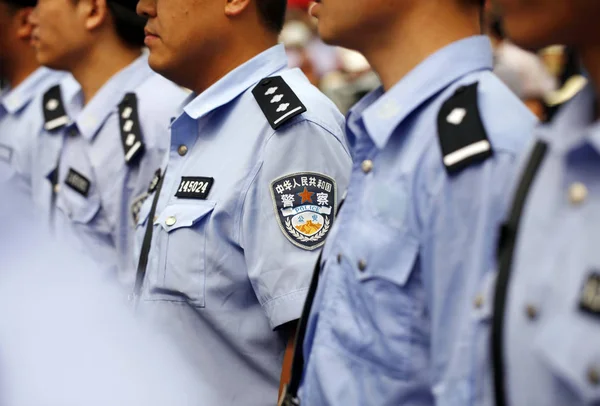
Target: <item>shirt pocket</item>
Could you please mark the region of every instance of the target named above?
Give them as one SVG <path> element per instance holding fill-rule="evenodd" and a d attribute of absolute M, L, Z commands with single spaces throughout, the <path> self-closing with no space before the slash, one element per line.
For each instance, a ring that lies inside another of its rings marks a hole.
<path fill-rule="evenodd" d="M 110 233 L 109 227 L 96 219 L 101 209 L 101 202 L 99 196 L 95 195 L 88 196 L 87 198 L 79 195 L 75 192 L 69 191 L 67 186 L 62 184 L 62 194 L 57 200 L 56 204 L 58 209 L 62 211 L 70 220 L 77 225 L 86 225 L 93 229 L 103 233 Z"/>
<path fill-rule="evenodd" d="M 416 366 L 423 365 L 422 353 L 415 349 L 425 342 L 426 338 L 424 328 L 424 291 L 418 271 L 419 241 L 411 235 L 383 224 L 372 226 L 376 231 L 369 243 L 377 246 L 354 250 L 359 253 L 352 259 L 356 284 L 356 297 L 350 299 L 357 314 L 357 331 L 361 336 L 358 347 L 352 349 L 357 353 L 362 353 L 372 364 L 385 367 L 385 374 L 390 374 L 398 379 L 408 379 L 415 371 Z M 364 252 L 364 257 L 360 256 L 360 252 Z"/>
<path fill-rule="evenodd" d="M 163 275 L 162 282 L 159 282 L 156 290 L 162 295 L 166 295 L 169 300 L 184 300 L 195 306 L 205 307 L 206 250 L 207 238 L 207 225 L 216 203 L 209 201 L 204 201 L 192 205 L 188 204 L 176 204 L 166 207 L 153 224 L 159 225 L 166 234 L 166 238 L 161 239 L 159 263 L 159 269 Z"/>
<path fill-rule="evenodd" d="M 568 404 L 600 405 L 600 383 L 598 382 L 600 373 L 600 319 L 576 311 L 566 312 L 548 319 L 540 329 L 539 335 L 535 337 L 534 349 L 559 384 L 559 381 L 566 390 L 562 393 L 571 393 L 575 397 Z"/>

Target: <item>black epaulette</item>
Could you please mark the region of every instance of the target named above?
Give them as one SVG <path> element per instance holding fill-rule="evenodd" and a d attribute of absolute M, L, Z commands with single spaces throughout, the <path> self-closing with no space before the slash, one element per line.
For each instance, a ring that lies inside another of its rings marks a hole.
<path fill-rule="evenodd" d="M 129 165 L 133 165 L 140 159 L 144 152 L 145 148 L 143 141 L 137 105 L 137 96 L 133 93 L 127 93 L 119 105 L 119 120 L 122 144 L 125 156 L 125 162 Z"/>
<path fill-rule="evenodd" d="M 68 124 L 70 120 L 65 109 L 60 85 L 55 85 L 47 91 L 43 96 L 43 100 L 44 128 L 46 130 L 52 132 L 62 128 Z"/>
<path fill-rule="evenodd" d="M 478 82 L 469 85 L 460 87 L 442 106 L 438 115 L 438 135 L 443 158 L 443 163 L 449 175 L 454 175 L 470 165 L 484 161 L 493 155 L 493 151 L 480 115 L 478 104 Z"/>
<path fill-rule="evenodd" d="M 307 109 L 281 76 L 275 76 L 262 79 L 252 92 L 261 109 L 265 115 L 271 127 L 275 130 L 293 118 L 307 111 Z"/>

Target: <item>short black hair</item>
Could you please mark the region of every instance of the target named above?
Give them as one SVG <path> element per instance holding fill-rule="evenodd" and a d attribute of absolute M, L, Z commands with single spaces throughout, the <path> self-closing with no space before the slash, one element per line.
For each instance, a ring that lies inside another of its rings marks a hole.
<path fill-rule="evenodd" d="M 107 3 L 109 10 L 113 18 L 117 35 L 128 45 L 132 47 L 143 47 L 145 38 L 144 27 L 146 23 L 146 19 L 136 14 L 134 10 L 116 1 L 109 0 Z"/>
<path fill-rule="evenodd" d="M 37 2 L 37 0 L 0 0 L 1 1 L 17 9 L 20 8 L 32 8 L 36 6 Z"/>
<path fill-rule="evenodd" d="M 256 0 L 256 4 L 260 18 L 267 28 L 273 32 L 280 33 L 284 25 L 287 5 L 287 0 Z"/>

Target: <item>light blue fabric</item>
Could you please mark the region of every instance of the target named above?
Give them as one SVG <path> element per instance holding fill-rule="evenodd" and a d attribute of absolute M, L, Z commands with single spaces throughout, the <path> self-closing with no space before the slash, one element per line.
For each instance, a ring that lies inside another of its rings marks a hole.
<path fill-rule="evenodd" d="M 3 181 L 13 178 L 23 192 L 29 195 L 31 194 L 31 179 L 35 142 L 37 134 L 41 131 L 44 121 L 41 99 L 41 94 L 64 78 L 67 74 L 41 67 L 35 71 L 21 83 L 13 89 L 4 89 L 0 97 L 0 167 L 2 167 Z"/>
<path fill-rule="evenodd" d="M 587 279 L 592 273 L 600 273 L 600 251 L 597 246 L 600 239 L 600 124 L 594 118 L 595 101 L 593 87 L 589 85 L 563 108 L 552 122 L 539 128 L 536 137 L 548 143 L 548 151 L 531 188 L 524 210 L 515 251 L 506 307 L 504 346 L 507 396 L 509 405 L 600 405 L 600 386 L 590 376 L 591 370 L 600 373 L 600 316 L 583 312 L 580 307 Z M 587 193 L 571 195 L 575 183 L 583 185 Z M 535 308 L 536 318 L 530 318 L 528 308 Z"/>
<path fill-rule="evenodd" d="M 344 206 L 324 249 L 321 280 L 309 321 L 304 350 L 306 361 L 301 396 L 302 405 L 481 405 L 487 403 L 479 394 L 484 385 L 476 369 L 475 331 L 477 324 L 472 317 L 472 304 L 476 293 L 492 269 L 498 228 L 506 210 L 506 187 L 514 172 L 515 160 L 528 141 L 536 119 L 492 73 L 492 49 L 486 37 L 471 37 L 449 45 L 430 56 L 386 93 L 380 89 L 367 96 L 348 115 L 347 131 L 355 164 Z M 443 166 L 437 131 L 437 119 L 442 103 L 452 96 L 457 87 L 478 82 L 479 111 L 495 154 L 483 163 L 475 164 L 450 177 Z"/>
<path fill-rule="evenodd" d="M 283 176 L 301 172 L 315 172 L 329 176 L 337 182 L 338 200 L 347 185 L 351 162 L 343 134 L 343 117 L 331 102 L 315 88 L 299 70 L 289 70 L 283 46 L 275 46 L 236 68 L 200 95 L 193 95 L 171 128 L 171 143 L 164 181 L 154 220 L 154 232 L 140 310 L 156 319 L 179 341 L 181 350 L 196 366 L 198 381 L 206 382 L 218 400 L 215 405 L 272 405 L 276 403 L 285 342 L 273 329 L 299 318 L 318 251 L 299 248 L 287 239 L 278 222 L 278 212 L 271 194 L 271 182 Z M 259 81 L 267 76 L 281 76 L 307 108 L 306 112 L 292 119 L 277 130 L 272 129 L 251 92 Z M 183 176 L 214 177 L 214 184 L 205 200 L 176 198 Z M 153 196 L 142 207 L 136 242 L 139 253 Z M 179 151 L 185 145 L 189 151 L 182 157 Z"/>
<path fill-rule="evenodd" d="M 143 55 L 109 79 L 86 105 L 82 106 L 82 93 L 65 94 L 66 109 L 72 121 L 63 131 L 53 133 L 43 132 L 39 146 L 37 180 L 42 185 L 35 200 L 43 207 L 53 206 L 47 213 L 52 219 L 58 238 L 95 259 L 103 269 L 118 270 L 123 283 L 131 283 L 127 279 L 133 265 L 132 244 L 135 225 L 131 207 L 135 199 L 146 191 L 156 169 L 164 158 L 168 144 L 168 126 L 187 94 L 184 90 L 151 71 L 147 62 L 147 55 Z M 137 98 L 139 118 L 145 150 L 142 160 L 132 165 L 127 165 L 121 135 L 118 107 L 126 93 L 135 93 Z M 87 198 L 64 182 L 72 168 L 91 182 Z M 48 176 L 59 161 L 59 190 L 52 205 L 52 195 L 49 189 Z M 72 93 L 70 85 L 65 93 Z"/>
<path fill-rule="evenodd" d="M 37 216 L 28 196 L 4 182 L 0 182 L 0 325 L 0 404 L 9 406 L 77 406 L 136 405 L 141 406 L 178 405 L 193 406 L 218 404 L 206 396 L 201 383 L 194 380 L 188 362 L 176 352 L 172 343 L 151 326 L 135 318 L 129 304 L 123 299 L 121 290 L 105 281 L 91 262 L 73 252 L 54 239 Z"/>

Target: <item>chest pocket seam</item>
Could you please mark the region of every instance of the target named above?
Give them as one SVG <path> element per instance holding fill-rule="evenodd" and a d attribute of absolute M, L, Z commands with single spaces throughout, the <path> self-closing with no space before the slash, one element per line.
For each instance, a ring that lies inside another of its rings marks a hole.
<path fill-rule="evenodd" d="M 542 325 L 538 334 L 534 340 L 534 351 L 540 356 L 543 363 L 550 368 L 552 374 L 562 381 L 586 404 L 600 401 L 600 386 L 589 381 L 587 375 L 592 368 L 600 370 L 600 348 L 597 341 L 585 337 L 591 338 L 600 334 L 600 323 L 585 314 L 574 314 L 570 313 L 553 316 Z M 576 325 L 572 323 L 575 316 Z M 569 333 L 565 337 L 565 332 Z"/>
<path fill-rule="evenodd" d="M 97 196 L 91 196 L 87 198 L 78 196 L 74 196 L 75 199 L 84 201 L 82 205 L 73 201 L 73 197 L 67 196 L 66 193 L 72 193 L 76 194 L 76 192 L 70 192 L 62 191 L 63 196 L 57 200 L 57 207 L 72 221 L 79 224 L 87 224 L 91 222 L 101 209 L 101 202 Z M 62 188 L 68 188 L 68 186 L 63 184 Z"/>
<path fill-rule="evenodd" d="M 217 203 L 213 201 L 203 201 L 195 204 L 173 204 L 165 207 L 155 221 L 154 226 L 160 225 L 162 237 L 158 240 L 163 247 L 159 247 L 159 256 L 158 271 L 154 283 L 156 288 L 152 300 L 185 301 L 196 307 L 205 307 L 206 251 L 207 236 L 206 231 L 206 224 Z"/>

